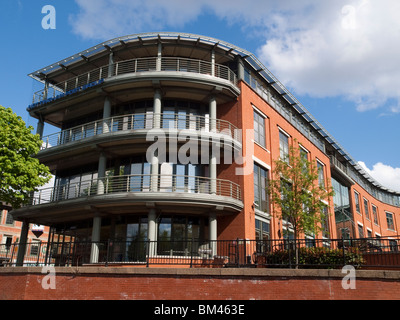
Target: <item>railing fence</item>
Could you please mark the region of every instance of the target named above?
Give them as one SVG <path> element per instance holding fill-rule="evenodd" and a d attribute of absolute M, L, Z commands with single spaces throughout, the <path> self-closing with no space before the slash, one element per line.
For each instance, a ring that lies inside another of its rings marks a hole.
<path fill-rule="evenodd" d="M 80 242 L 76 241 L 47 243 L 39 241 L 25 244 L 16 243 L 7 245 L 0 245 L 0 261 L 3 266 L 17 266 L 18 249 L 25 248 L 24 266 L 80 266 L 96 264 L 108 266 L 113 265 L 128 265 L 145 267 L 170 265 L 192 267 L 259 267 L 282 268 L 338 268 L 347 265 L 352 265 L 357 268 L 368 269 L 400 269 L 400 237 L 393 238 L 334 239 L 298 239 L 250 240 L 244 239 L 209 241 L 202 241 L 198 239 L 186 240 L 165 240 L 151 241 L 133 239 L 128 241 L 112 240 L 97 242 Z M 94 264 L 90 257 L 93 243 L 98 249 L 99 255 Z"/>

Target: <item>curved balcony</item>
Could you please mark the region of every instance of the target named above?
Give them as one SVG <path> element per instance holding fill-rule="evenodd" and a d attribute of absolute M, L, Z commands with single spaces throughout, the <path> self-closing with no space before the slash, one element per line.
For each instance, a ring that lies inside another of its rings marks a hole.
<path fill-rule="evenodd" d="M 119 133 L 116 139 L 120 139 L 125 132 L 128 136 L 138 135 L 145 136 L 151 129 L 158 129 L 166 133 L 173 133 L 177 134 L 182 131 L 186 134 L 190 133 L 195 137 L 201 138 L 213 135 L 217 138 L 221 138 L 226 142 L 233 144 L 234 147 L 241 149 L 240 134 L 236 127 L 227 121 L 218 119 L 213 120 L 206 116 L 182 114 L 170 112 L 159 114 L 143 113 L 118 116 L 102 120 L 98 120 L 43 137 L 42 151 L 62 146 L 65 146 L 87 141 L 97 141 L 107 137 L 108 141 L 115 133 Z"/>
<path fill-rule="evenodd" d="M 42 224 L 71 219 L 77 214 L 81 218 L 93 216 L 93 212 L 103 212 L 107 214 L 129 214 L 146 212 L 149 206 L 155 206 L 164 210 L 171 210 L 175 213 L 179 212 L 197 214 L 204 214 L 212 210 L 227 213 L 236 213 L 243 209 L 241 190 L 239 185 L 231 181 L 197 176 L 171 175 L 156 175 L 144 174 L 140 175 L 116 176 L 97 179 L 93 179 L 40 190 L 34 193 L 29 205 L 13 212 L 15 218 L 28 219 L 39 219 Z"/>
<path fill-rule="evenodd" d="M 217 64 L 213 64 L 207 61 L 172 57 L 164 57 L 160 58 L 154 57 L 149 58 L 141 58 L 122 61 L 95 69 L 88 72 L 58 83 L 54 84 L 39 91 L 34 93 L 33 104 L 28 108 L 31 109 L 38 105 L 44 104 L 87 89 L 100 83 L 99 82 L 109 78 L 131 74 L 140 74 L 152 72 L 162 72 L 184 74 L 200 75 L 214 78 L 219 81 L 226 82 L 237 89 L 237 76 L 229 67 Z"/>

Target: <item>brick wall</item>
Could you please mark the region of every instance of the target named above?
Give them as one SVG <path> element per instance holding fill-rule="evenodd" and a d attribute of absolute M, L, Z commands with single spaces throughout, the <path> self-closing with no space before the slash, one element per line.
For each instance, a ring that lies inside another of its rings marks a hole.
<path fill-rule="evenodd" d="M 46 275 L 41 273 L 42 268 L 1 268 L 0 273 L 0 298 L 4 300 L 116 300 L 225 300 L 229 299 L 236 300 L 327 300 L 400 299 L 400 271 L 356 271 L 356 290 L 346 290 L 342 288 L 342 280 L 344 276 L 340 270 L 300 270 L 256 269 L 178 269 L 95 267 L 82 267 L 80 268 L 56 268 L 56 290 L 43 290 L 42 285 Z"/>

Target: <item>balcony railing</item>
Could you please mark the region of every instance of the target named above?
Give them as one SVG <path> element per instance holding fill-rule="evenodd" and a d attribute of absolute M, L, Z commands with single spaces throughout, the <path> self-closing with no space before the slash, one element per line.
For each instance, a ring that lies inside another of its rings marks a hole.
<path fill-rule="evenodd" d="M 90 264 L 90 254 L 94 244 L 99 250 L 98 265 L 118 265 L 167 266 L 171 265 L 193 267 L 252 267 L 287 268 L 341 268 L 346 265 L 351 265 L 356 268 L 367 269 L 381 269 L 400 270 L 400 237 L 382 238 L 342 239 L 281 239 L 257 240 L 242 239 L 213 241 L 196 239 L 179 240 L 167 239 L 160 239 L 156 242 L 143 239 L 132 239 L 124 241 L 111 239 L 98 242 L 87 242 L 75 241 L 73 237 L 68 237 L 64 242 L 37 242 L 24 244 L 25 255 L 24 266 L 41 266 L 45 265 L 60 266 L 74 266 Z M 0 259 L 5 266 L 15 266 L 20 243 L 5 245 L 0 245 Z"/>
<path fill-rule="evenodd" d="M 178 193 L 201 194 L 213 195 L 232 198 L 241 201 L 241 191 L 239 185 L 231 181 L 204 177 L 180 175 L 157 175 L 145 174 L 143 175 L 133 175 L 115 176 L 78 182 L 79 183 L 71 183 L 50 188 L 42 189 L 35 193 L 30 203 L 32 205 L 39 205 L 81 198 L 93 197 L 99 195 L 106 195 L 120 193 L 147 193 L 151 192 L 166 193 Z"/>
<path fill-rule="evenodd" d="M 227 121 L 218 119 L 212 120 L 208 117 L 204 116 L 173 113 L 164 113 L 160 114 L 146 113 L 140 113 L 113 117 L 95 121 L 65 130 L 43 137 L 43 141 L 42 150 L 76 141 L 79 141 L 105 133 L 140 130 L 148 130 L 160 127 L 164 129 L 187 130 L 191 130 L 199 132 L 211 132 L 214 127 L 216 132 L 228 136 L 240 142 L 239 133 L 236 126 Z"/>
<path fill-rule="evenodd" d="M 115 76 L 134 73 L 157 71 L 169 71 L 193 73 L 213 76 L 228 81 L 236 86 L 237 82 L 237 76 L 229 67 L 215 63 L 214 71 L 212 63 L 207 61 L 183 58 L 169 57 L 165 57 L 161 58 L 161 62 L 156 56 L 149 58 L 140 58 L 117 62 L 113 64 L 101 67 L 59 83 L 53 84 L 47 88 L 34 93 L 33 100 L 33 104 L 41 102 L 51 98 L 55 99 L 58 95 L 87 86 L 100 80 Z"/>

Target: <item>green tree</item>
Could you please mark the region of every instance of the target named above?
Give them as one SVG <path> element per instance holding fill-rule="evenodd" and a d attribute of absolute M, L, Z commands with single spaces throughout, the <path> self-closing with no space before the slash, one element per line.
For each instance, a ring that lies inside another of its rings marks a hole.
<path fill-rule="evenodd" d="M 17 116 L 11 109 L 0 106 L 0 200 L 10 204 L 15 210 L 28 202 L 33 192 L 37 191 L 38 187 L 42 186 L 52 178 L 48 167 L 40 163 L 34 156 L 39 152 L 42 142 L 39 136 L 32 134 L 33 127 L 27 127 L 21 117 Z"/>
<path fill-rule="evenodd" d="M 300 152 L 300 148 L 290 147 L 289 154 L 286 159 L 279 159 L 274 162 L 273 178 L 269 182 L 268 191 L 271 203 L 274 204 L 276 216 L 280 219 L 286 221 L 293 232 L 296 251 L 296 261 L 298 261 L 298 247 L 296 243 L 300 236 L 310 235 L 314 235 L 323 230 L 327 216 L 326 203 L 333 194 L 332 187 L 319 184 L 318 177 L 318 169 L 316 163 L 308 161 Z"/>

